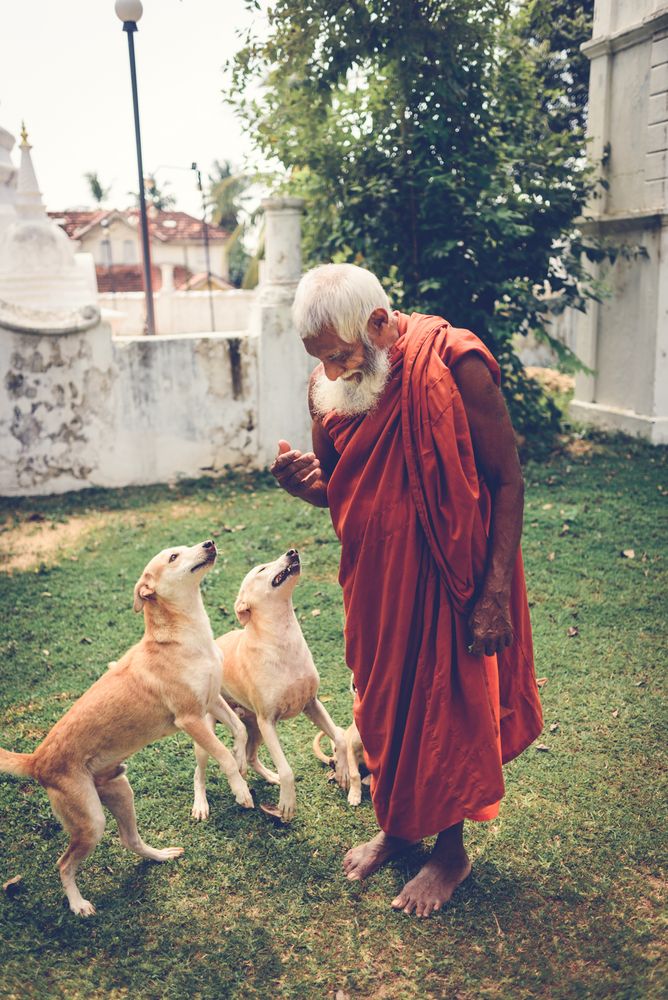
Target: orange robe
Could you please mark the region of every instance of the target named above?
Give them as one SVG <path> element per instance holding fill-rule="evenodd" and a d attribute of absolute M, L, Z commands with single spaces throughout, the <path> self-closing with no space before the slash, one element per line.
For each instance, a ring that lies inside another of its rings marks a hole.
<path fill-rule="evenodd" d="M 477 657 L 468 653 L 467 616 L 485 567 L 491 496 L 477 472 L 465 408 L 450 369 L 468 350 L 483 357 L 498 385 L 500 369 L 487 348 L 469 331 L 453 329 L 443 318 L 397 314 L 400 336 L 390 353 L 392 375 L 376 407 L 369 414 L 350 418 L 331 412 L 322 420 L 340 457 L 328 484 L 328 499 L 333 525 L 341 542 L 340 581 L 344 596 L 346 657 L 358 691 L 354 711 L 372 778 L 372 798 L 380 827 L 388 834 L 416 841 L 466 819 L 488 819 L 494 817 L 504 790 L 501 764 L 518 755 L 536 738 L 543 725 L 534 673 L 530 625 L 521 555 L 516 558 L 511 603 L 515 642 L 498 657 Z"/>

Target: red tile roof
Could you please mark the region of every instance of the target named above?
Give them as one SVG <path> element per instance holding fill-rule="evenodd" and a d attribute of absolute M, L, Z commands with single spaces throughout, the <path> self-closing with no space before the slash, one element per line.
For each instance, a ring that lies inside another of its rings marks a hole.
<path fill-rule="evenodd" d="M 96 269 L 98 292 L 102 294 L 136 292 L 144 292 L 143 273 L 143 268 L 141 264 L 115 264 L 110 266 L 102 265 L 96 265 Z M 206 284 L 206 274 L 194 274 L 186 267 L 176 265 L 174 269 L 174 284 L 175 290 L 188 290 L 202 283 Z M 162 273 L 159 266 L 152 265 L 152 284 L 154 292 L 159 292 L 162 287 Z M 222 289 L 235 287 L 228 282 L 212 274 L 213 281 Z"/>
<path fill-rule="evenodd" d="M 164 211 L 148 208 L 149 231 L 152 238 L 164 243 L 175 242 L 203 242 L 204 238 L 202 220 L 180 211 Z M 81 211 L 49 212 L 49 216 L 60 225 L 71 239 L 79 240 L 90 230 L 101 224 L 104 219 L 122 218 L 135 229 L 139 224 L 139 209 L 131 209 L 122 211 L 98 209 L 99 210 Z M 215 243 L 225 242 L 230 235 L 227 231 L 212 225 L 208 225 L 208 237 L 210 242 Z"/>

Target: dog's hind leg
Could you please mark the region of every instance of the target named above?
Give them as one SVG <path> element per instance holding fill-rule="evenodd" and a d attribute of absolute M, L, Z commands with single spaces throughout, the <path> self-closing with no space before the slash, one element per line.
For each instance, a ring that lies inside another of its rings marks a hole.
<path fill-rule="evenodd" d="M 82 897 L 76 883 L 76 873 L 83 860 L 92 853 L 102 837 L 105 826 L 105 818 L 96 789 L 90 777 L 84 775 L 60 780 L 58 788 L 45 786 L 54 812 L 71 838 L 69 845 L 57 862 L 63 887 L 68 899 L 70 908 L 76 915 L 89 916 L 96 912 L 92 903 Z"/>
<path fill-rule="evenodd" d="M 247 731 L 240 719 L 222 696 L 218 695 L 216 703 L 211 709 L 212 715 L 220 722 L 229 728 L 234 737 L 233 754 L 242 777 L 247 774 L 247 753 L 246 749 L 247 737 Z"/>
<path fill-rule="evenodd" d="M 319 699 L 315 698 L 305 705 L 303 711 L 316 727 L 326 733 L 334 743 L 336 761 L 335 766 L 336 781 L 343 790 L 347 791 L 350 785 L 350 780 L 346 739 L 343 730 L 336 726 Z"/>
<path fill-rule="evenodd" d="M 121 844 L 139 856 L 158 862 L 167 861 L 183 854 L 183 847 L 171 847 L 163 849 L 156 849 L 144 843 L 137 828 L 133 791 L 123 770 L 108 778 L 96 778 L 96 788 L 102 803 L 116 818 Z"/>
<path fill-rule="evenodd" d="M 244 720 L 248 733 L 247 753 L 249 766 L 267 782 L 273 784 L 280 784 L 280 780 L 277 773 L 267 768 L 260 760 L 258 756 L 258 750 L 263 741 L 263 738 L 258 725 L 256 717 L 248 711 L 245 716 Z"/>

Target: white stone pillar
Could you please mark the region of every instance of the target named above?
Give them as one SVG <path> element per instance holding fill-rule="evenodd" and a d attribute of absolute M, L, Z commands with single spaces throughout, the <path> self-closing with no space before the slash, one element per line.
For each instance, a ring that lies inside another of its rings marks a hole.
<path fill-rule="evenodd" d="M 614 265 L 597 265 L 593 274 L 604 282 L 608 289 L 600 303 L 591 303 L 579 322 L 576 353 L 594 374 L 578 374 L 571 411 L 575 419 L 648 438 L 655 443 L 668 443 L 668 8 L 664 0 L 633 0 L 633 4 L 609 0 L 596 0 L 593 37 L 582 49 L 591 61 L 588 129 L 590 154 L 597 165 L 605 155 L 607 191 L 588 207 L 590 221 L 583 228 L 610 245 L 644 248 L 645 253 L 630 259 L 618 258 Z"/>
<path fill-rule="evenodd" d="M 259 337 L 258 366 L 258 467 L 268 466 L 276 455 L 278 438 L 286 439 L 295 447 L 302 449 L 310 448 L 310 421 L 307 398 L 309 374 L 313 364 L 293 326 L 291 308 L 296 287 L 301 275 L 301 217 L 304 203 L 302 199 L 289 197 L 275 197 L 262 202 L 265 216 L 265 261 L 251 324 L 252 333 Z"/>
<path fill-rule="evenodd" d="M 160 264 L 161 278 L 161 294 L 169 295 L 174 292 L 174 264 Z"/>
<path fill-rule="evenodd" d="M 279 286 L 297 284 L 301 275 L 301 218 L 304 206 L 304 199 L 292 197 L 274 197 L 262 202 L 265 218 L 265 265 L 263 280 L 267 284 Z"/>

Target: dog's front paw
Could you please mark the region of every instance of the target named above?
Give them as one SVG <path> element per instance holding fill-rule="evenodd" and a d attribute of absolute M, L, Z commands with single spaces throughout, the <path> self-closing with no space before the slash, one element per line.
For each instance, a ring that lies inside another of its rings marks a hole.
<path fill-rule="evenodd" d="M 191 817 L 197 821 L 204 821 L 209 818 L 210 812 L 208 800 L 204 799 L 203 801 L 196 801 L 193 805 L 191 812 Z"/>
<path fill-rule="evenodd" d="M 282 795 L 279 797 L 278 808 L 281 818 L 284 823 L 290 822 L 294 817 L 296 813 L 296 796 L 293 794 Z"/>
<path fill-rule="evenodd" d="M 230 785 L 235 797 L 236 802 L 243 807 L 249 809 L 255 808 L 252 796 L 246 781 L 240 777 L 230 781 Z"/>
<path fill-rule="evenodd" d="M 351 783 L 347 761 L 343 762 L 345 763 L 337 764 L 335 774 L 335 779 L 340 788 L 346 792 L 349 790 Z"/>
<path fill-rule="evenodd" d="M 351 780 L 350 787 L 347 798 L 349 805 L 354 806 L 360 806 L 362 798 L 361 782 L 358 777 L 357 780 L 353 779 Z"/>
<path fill-rule="evenodd" d="M 96 910 L 94 906 L 89 900 L 82 899 L 75 903 L 70 903 L 70 908 L 77 916 L 86 917 L 91 916 L 96 914 Z"/>
<path fill-rule="evenodd" d="M 157 851 L 154 860 L 160 862 L 166 862 L 182 856 L 184 853 L 184 847 L 169 847 Z"/>

